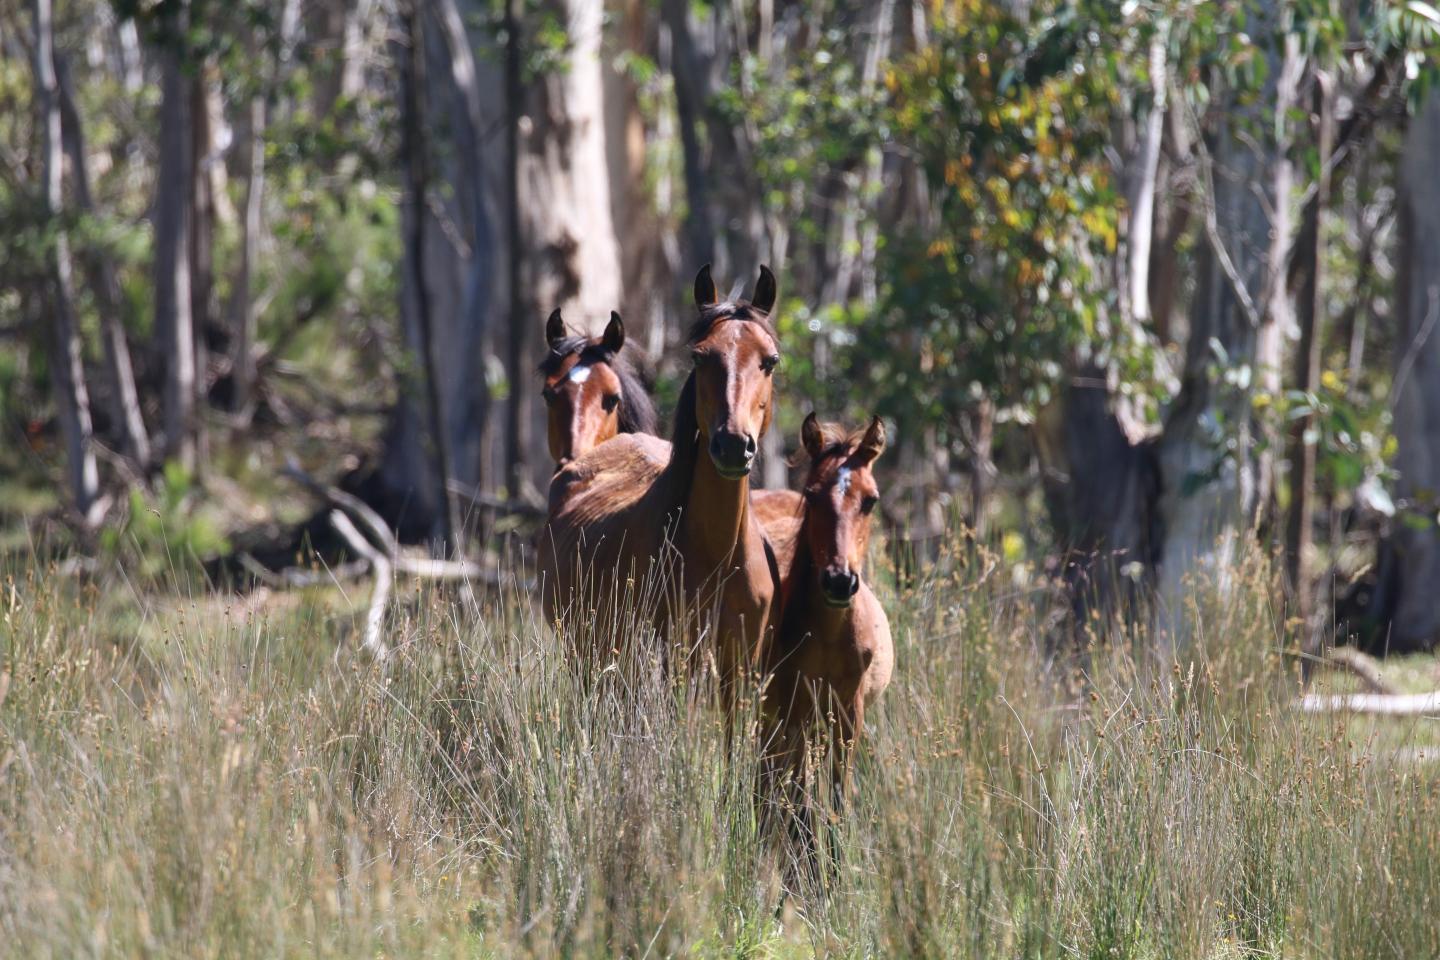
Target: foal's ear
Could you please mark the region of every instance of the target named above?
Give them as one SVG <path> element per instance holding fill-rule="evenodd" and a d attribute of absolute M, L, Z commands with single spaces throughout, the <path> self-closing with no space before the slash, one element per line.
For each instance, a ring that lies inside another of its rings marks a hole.
<path fill-rule="evenodd" d="M 761 264 L 760 269 L 760 276 L 750 304 L 768 314 L 773 310 L 777 297 L 777 285 L 775 277 L 767 265 Z"/>
<path fill-rule="evenodd" d="M 876 416 L 871 421 L 857 448 L 857 455 L 868 464 L 877 459 L 883 452 L 886 446 L 886 432 L 883 422 L 880 417 Z"/>
<path fill-rule="evenodd" d="M 609 322 L 603 334 L 602 345 L 605 350 L 612 354 L 618 353 L 623 347 L 625 342 L 625 332 L 622 319 L 618 312 L 612 311 Z"/>
<path fill-rule="evenodd" d="M 825 450 L 825 441 L 823 431 L 820 427 L 816 413 L 812 411 L 805 419 L 802 425 L 801 432 L 802 445 L 812 460 L 818 460 Z"/>
<path fill-rule="evenodd" d="M 566 336 L 566 328 L 560 309 L 556 308 L 550 315 L 546 324 L 546 333 L 547 343 L 552 347 Z"/>
<path fill-rule="evenodd" d="M 711 265 L 707 263 L 701 269 L 696 276 L 694 284 L 694 296 L 697 307 L 702 310 L 717 303 L 718 301 L 715 284 L 711 275 Z"/>

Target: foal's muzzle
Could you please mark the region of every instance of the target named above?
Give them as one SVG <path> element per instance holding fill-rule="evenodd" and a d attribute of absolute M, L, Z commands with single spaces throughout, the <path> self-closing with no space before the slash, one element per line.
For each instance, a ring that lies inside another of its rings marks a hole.
<path fill-rule="evenodd" d="M 724 477 L 734 479 L 748 475 L 753 464 L 757 451 L 757 444 L 752 436 L 717 431 L 711 438 L 709 445 L 709 453 L 718 472 Z"/>
<path fill-rule="evenodd" d="M 854 571 L 846 570 L 827 570 L 822 573 L 820 583 L 822 595 L 827 604 L 836 607 L 848 607 L 859 588 L 859 577 Z"/>

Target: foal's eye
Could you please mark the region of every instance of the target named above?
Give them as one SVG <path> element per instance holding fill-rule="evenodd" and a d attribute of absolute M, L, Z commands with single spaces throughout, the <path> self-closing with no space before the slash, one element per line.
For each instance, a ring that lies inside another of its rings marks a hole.
<path fill-rule="evenodd" d="M 613 412 L 619 404 L 621 397 L 617 394 L 611 394 L 604 397 L 602 401 L 602 406 L 606 412 Z"/>
<path fill-rule="evenodd" d="M 773 373 L 780 361 L 779 355 L 770 355 L 761 359 L 760 364 L 763 371 L 767 374 Z"/>
<path fill-rule="evenodd" d="M 556 399 L 556 393 L 549 387 L 542 388 L 541 395 L 543 400 L 547 405 L 552 404 Z"/>
<path fill-rule="evenodd" d="M 705 360 L 706 354 L 702 351 L 696 350 L 691 353 L 692 363 L 698 366 Z"/>
<path fill-rule="evenodd" d="M 860 510 L 862 514 L 869 515 L 878 503 L 878 497 L 870 496 L 866 496 L 861 500 Z"/>

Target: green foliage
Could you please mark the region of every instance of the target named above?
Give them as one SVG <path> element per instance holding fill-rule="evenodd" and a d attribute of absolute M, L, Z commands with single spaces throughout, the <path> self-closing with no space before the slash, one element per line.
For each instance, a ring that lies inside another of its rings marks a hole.
<path fill-rule="evenodd" d="M 140 489 L 130 490 L 128 511 L 122 524 L 108 527 L 101 532 L 101 547 L 109 557 L 122 564 L 141 582 L 150 582 L 177 571 L 194 569 L 201 560 L 213 557 L 228 549 L 228 544 L 200 499 L 192 476 L 174 461 L 165 464 L 162 474 L 155 482 L 153 495 L 148 496 Z"/>

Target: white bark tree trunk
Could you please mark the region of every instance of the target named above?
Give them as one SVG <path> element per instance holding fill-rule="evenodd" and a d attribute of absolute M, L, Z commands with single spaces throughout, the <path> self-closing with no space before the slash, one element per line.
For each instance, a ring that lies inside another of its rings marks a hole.
<path fill-rule="evenodd" d="M 147 470 L 151 457 L 150 439 L 144 422 L 133 370 L 132 359 L 123 321 L 122 295 L 113 261 L 103 249 L 91 248 L 84 257 L 98 311 L 115 409 L 112 414 L 121 434 L 123 452 L 140 472 Z M 94 213 L 95 207 L 90 184 L 89 163 L 81 118 L 75 103 L 67 72 L 59 70 L 64 146 L 70 162 L 77 208 L 86 213 Z"/>
<path fill-rule="evenodd" d="M 72 269 L 67 235 L 63 227 L 56 230 L 48 268 L 53 296 L 51 376 L 58 416 L 66 447 L 70 488 L 78 512 L 87 524 L 93 523 L 99 498 L 98 471 L 92 444 L 93 429 L 84 375 L 82 349 L 72 295 Z M 63 215 L 62 180 L 62 128 L 59 92 L 55 69 L 52 11 L 50 0 L 34 0 L 35 44 L 33 61 L 38 124 L 41 132 L 43 200 L 47 217 L 54 221 Z"/>
<path fill-rule="evenodd" d="M 520 306 L 520 316 L 511 322 L 512 350 L 518 345 L 519 364 L 512 362 L 510 398 L 518 417 L 510 419 L 521 431 L 517 439 L 530 483 L 538 487 L 548 479 L 550 465 L 539 424 L 543 413 L 536 399 L 530 345 L 540 319 L 559 306 L 574 325 L 600 324 L 623 302 L 622 267 L 610 198 L 604 98 L 604 70 L 601 60 L 603 8 L 596 0 L 551 0 L 545 6 L 569 31 L 565 67 L 536 79 L 526 98 L 517 163 L 521 268 L 519 273 L 520 295 L 511 301 Z"/>
<path fill-rule="evenodd" d="M 1159 509 L 1164 534 L 1157 575 L 1158 627 L 1169 646 L 1185 639 L 1192 625 L 1188 602 L 1201 579 L 1224 592 L 1241 531 L 1249 527 L 1269 500 L 1268 458 L 1259 446 L 1251 399 L 1257 388 L 1278 389 L 1281 332 L 1292 324 L 1285 288 L 1284 259 L 1290 243 L 1290 167 L 1285 134 L 1295 97 L 1295 55 L 1279 28 L 1280 3 L 1268 1 L 1252 11 L 1251 36 L 1259 38 L 1267 67 L 1263 88 L 1244 96 L 1225 90 L 1212 108 L 1217 124 L 1208 149 L 1211 177 L 1206 248 L 1202 256 L 1180 393 L 1167 419 L 1158 450 L 1161 481 Z"/>

